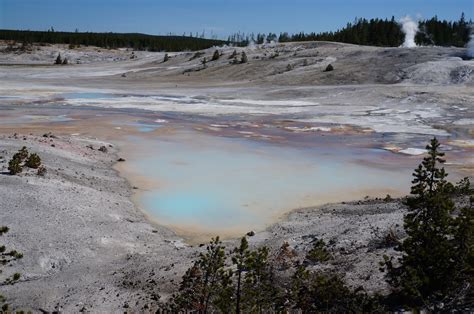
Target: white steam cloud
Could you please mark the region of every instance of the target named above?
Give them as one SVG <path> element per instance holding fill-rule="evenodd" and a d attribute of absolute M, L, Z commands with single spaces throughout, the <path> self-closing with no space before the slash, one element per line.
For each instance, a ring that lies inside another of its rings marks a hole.
<path fill-rule="evenodd" d="M 404 44 L 403 42 L 402 47 L 407 48 L 413 48 L 417 46 L 415 42 L 415 36 L 419 29 L 418 27 L 418 23 L 413 20 L 412 20 L 410 16 L 406 16 L 400 19 L 400 23 L 402 27 L 402 30 L 405 35 Z"/>
<path fill-rule="evenodd" d="M 247 48 L 251 50 L 254 50 L 258 47 L 257 46 L 254 40 L 252 39 L 250 39 L 248 43 Z"/>
<path fill-rule="evenodd" d="M 474 28 L 472 28 L 471 31 L 470 40 L 467 47 L 467 53 L 468 57 L 473 58 L 474 58 Z"/>

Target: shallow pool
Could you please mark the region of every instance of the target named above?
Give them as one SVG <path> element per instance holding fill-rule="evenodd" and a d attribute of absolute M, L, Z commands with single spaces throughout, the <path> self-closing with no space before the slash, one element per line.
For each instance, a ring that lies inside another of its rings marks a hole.
<path fill-rule="evenodd" d="M 126 146 L 128 176 L 136 186 L 147 187 L 136 196 L 141 207 L 158 223 L 170 226 L 183 235 L 202 234 L 239 235 L 250 230 L 259 230 L 280 217 L 284 213 L 292 209 L 339 201 L 358 199 L 366 195 L 379 196 L 405 194 L 409 185 L 411 168 L 403 169 L 390 167 L 389 162 L 383 159 L 391 154 L 382 151 L 346 147 L 334 148 L 319 147 L 302 149 L 286 147 L 269 143 L 258 143 L 243 139 L 213 137 L 191 132 L 186 132 L 169 136 L 160 136 L 156 138 L 134 138 Z"/>

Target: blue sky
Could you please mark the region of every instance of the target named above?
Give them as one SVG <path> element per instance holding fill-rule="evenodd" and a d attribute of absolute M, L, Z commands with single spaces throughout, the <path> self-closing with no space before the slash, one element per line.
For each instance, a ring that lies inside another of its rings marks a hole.
<path fill-rule="evenodd" d="M 469 18 L 474 18 L 474 0 L 315 0 L 59 0 L 0 0 L 0 28 L 17 29 L 45 30 L 53 26 L 56 30 L 73 31 L 77 28 L 81 31 L 139 32 L 153 34 L 166 34 L 171 32 L 180 35 L 186 32 L 201 33 L 204 29 L 208 38 L 211 33 L 224 37 L 231 33 L 239 31 L 246 32 L 304 32 L 334 30 L 343 26 L 356 17 L 389 17 L 393 15 L 397 18 L 407 15 L 426 18 L 436 15 L 441 18 L 458 19 L 462 11 Z"/>

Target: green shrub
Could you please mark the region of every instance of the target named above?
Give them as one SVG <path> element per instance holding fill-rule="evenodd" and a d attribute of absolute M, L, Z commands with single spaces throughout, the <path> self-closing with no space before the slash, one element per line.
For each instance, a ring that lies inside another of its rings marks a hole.
<path fill-rule="evenodd" d="M 189 60 L 190 61 L 197 59 L 204 55 L 204 52 L 201 52 L 199 51 L 195 53 L 194 54 Z"/>
<path fill-rule="evenodd" d="M 26 159 L 25 166 L 26 166 L 33 169 L 38 169 L 41 165 L 41 159 L 36 153 L 32 153 L 27 160 Z"/>
<path fill-rule="evenodd" d="M 62 59 L 60 54 L 59 53 L 55 61 L 56 66 L 57 65 L 61 65 L 62 63 Z"/>
<path fill-rule="evenodd" d="M 393 199 L 390 194 L 387 194 L 385 198 L 383 199 L 385 203 L 386 202 L 390 202 L 394 200 Z"/>
<path fill-rule="evenodd" d="M 291 308 L 300 310 L 303 313 L 364 313 L 385 312 L 382 306 L 377 298 L 368 296 L 362 288 L 353 290 L 346 286 L 341 277 L 337 275 L 322 271 L 312 272 L 301 266 L 297 266 L 291 279 L 288 301 Z"/>
<path fill-rule="evenodd" d="M 323 240 L 319 239 L 314 241 L 312 249 L 307 253 L 306 258 L 309 261 L 314 263 L 318 263 L 325 262 L 331 259 L 332 257 L 330 253 L 327 250 L 325 242 Z"/>
<path fill-rule="evenodd" d="M 46 167 L 42 166 L 40 166 L 37 171 L 37 175 L 39 176 L 43 176 L 44 177 L 46 175 L 47 171 Z"/>
<path fill-rule="evenodd" d="M 229 55 L 228 59 L 235 59 L 237 56 L 237 52 L 235 49 L 230 56 Z"/>
<path fill-rule="evenodd" d="M 329 72 L 334 70 L 334 68 L 332 64 L 330 64 L 326 67 L 325 72 Z"/>
<path fill-rule="evenodd" d="M 212 57 L 211 61 L 216 61 L 220 58 L 220 54 L 218 50 L 215 50 L 215 51 Z"/>
<path fill-rule="evenodd" d="M 248 58 L 245 52 L 243 50 L 241 58 L 241 63 L 244 64 L 242 63 L 246 63 L 248 62 Z"/>
<path fill-rule="evenodd" d="M 9 162 L 8 165 L 9 174 L 14 175 L 21 173 L 23 169 L 21 164 L 21 160 L 18 158 L 13 157 Z"/>
<path fill-rule="evenodd" d="M 29 154 L 29 153 L 26 147 L 24 145 L 14 156 L 14 158 L 18 158 L 21 162 L 25 161 L 28 158 Z"/>
<path fill-rule="evenodd" d="M 22 147 L 18 152 L 14 154 L 8 165 L 8 169 L 11 175 L 15 175 L 20 173 L 23 171 L 23 167 L 26 167 L 34 169 L 39 169 L 41 165 L 41 158 L 35 153 L 29 153 L 27 147 Z M 42 172 L 45 172 L 45 169 L 40 171 Z M 37 174 L 41 174 L 39 170 Z"/>

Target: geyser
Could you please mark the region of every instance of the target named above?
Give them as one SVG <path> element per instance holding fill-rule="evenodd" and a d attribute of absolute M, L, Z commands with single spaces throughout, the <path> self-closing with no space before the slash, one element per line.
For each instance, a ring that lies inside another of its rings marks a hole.
<path fill-rule="evenodd" d="M 474 30 L 471 30 L 470 40 L 467 47 L 467 56 L 470 58 L 474 58 Z"/>
<path fill-rule="evenodd" d="M 406 16 L 402 18 L 401 17 L 400 21 L 402 28 L 403 33 L 405 34 L 405 38 L 402 47 L 407 48 L 413 48 L 417 46 L 415 42 L 415 36 L 419 29 L 418 27 L 418 23 L 412 20 L 410 16 Z"/>

